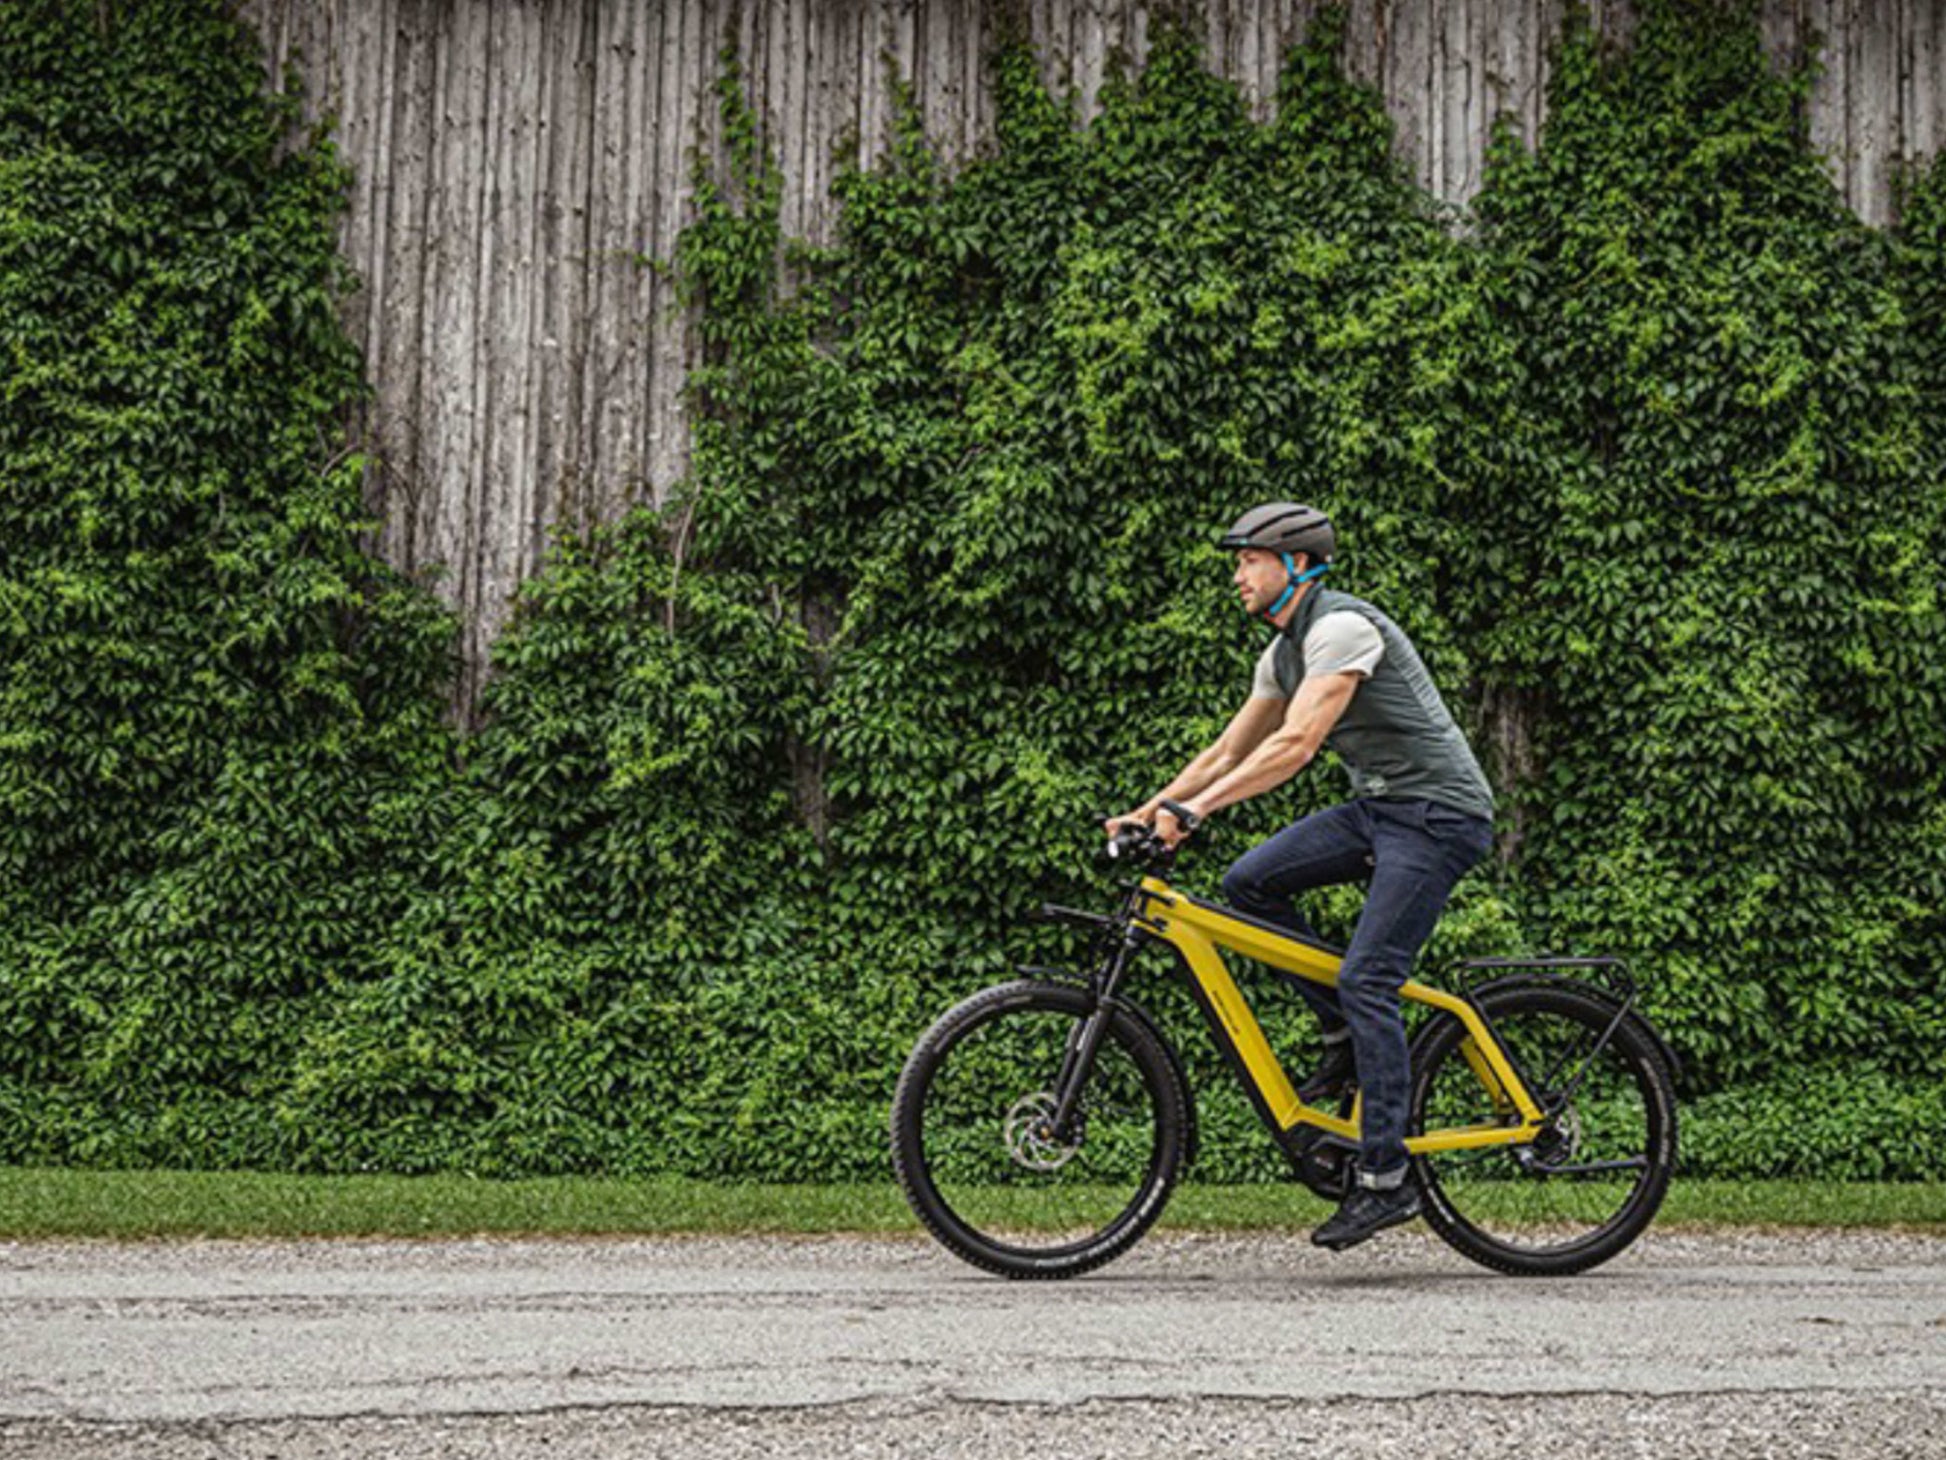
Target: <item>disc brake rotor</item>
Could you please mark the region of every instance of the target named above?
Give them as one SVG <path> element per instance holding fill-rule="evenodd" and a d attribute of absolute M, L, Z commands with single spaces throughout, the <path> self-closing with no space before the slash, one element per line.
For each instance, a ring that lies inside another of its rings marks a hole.
<path fill-rule="evenodd" d="M 1060 1169 L 1080 1150 L 1083 1134 L 1079 1115 L 1073 1121 L 1071 1139 L 1065 1143 L 1054 1138 L 1053 1125 L 1057 1104 L 1053 1093 L 1042 1091 L 1020 1097 L 1009 1110 L 1004 1127 L 1006 1145 L 1013 1163 L 1030 1170 L 1048 1172 Z"/>

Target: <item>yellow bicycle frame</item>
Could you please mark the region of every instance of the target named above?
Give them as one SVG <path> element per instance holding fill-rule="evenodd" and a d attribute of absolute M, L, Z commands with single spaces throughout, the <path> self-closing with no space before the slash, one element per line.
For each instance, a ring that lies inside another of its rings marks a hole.
<path fill-rule="evenodd" d="M 1176 949 L 1185 963 L 1191 987 L 1259 1112 L 1282 1142 L 1303 1126 L 1312 1126 L 1356 1144 L 1360 1136 L 1358 1107 L 1347 1120 L 1303 1103 L 1216 949 L 1221 946 L 1328 988 L 1336 985 L 1341 959 L 1331 951 L 1273 931 L 1179 892 L 1153 876 L 1143 878 L 1135 925 Z M 1401 998 L 1451 1014 L 1468 1030 L 1461 1052 L 1503 1116 L 1501 1123 L 1439 1129 L 1406 1138 L 1409 1155 L 1529 1143 L 1538 1135 L 1543 1119 L 1541 1111 L 1479 1013 L 1466 1001 L 1409 980 L 1400 989 Z"/>

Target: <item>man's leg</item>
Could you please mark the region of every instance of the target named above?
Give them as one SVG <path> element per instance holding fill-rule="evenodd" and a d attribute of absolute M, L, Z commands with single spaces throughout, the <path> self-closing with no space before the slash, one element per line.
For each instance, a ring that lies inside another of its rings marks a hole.
<path fill-rule="evenodd" d="M 1317 935 L 1292 902 L 1295 894 L 1318 887 L 1362 880 L 1371 874 L 1373 847 L 1364 803 L 1353 802 L 1304 817 L 1239 858 L 1227 872 L 1222 883 L 1225 900 L 1239 910 L 1312 939 Z M 1327 1045 L 1350 1038 L 1335 995 L 1325 986 L 1305 980 L 1292 980 L 1323 1022 Z"/>
<path fill-rule="evenodd" d="M 1340 1007 L 1351 1030 L 1362 1096 L 1361 1186 L 1382 1191 L 1401 1187 L 1408 1173 L 1404 1139 L 1409 1091 L 1407 1048 L 1397 993 L 1462 874 L 1484 856 L 1492 843 L 1490 822 L 1424 802 L 1373 802 L 1374 867 L 1370 892 L 1341 967 L 1338 989 Z"/>

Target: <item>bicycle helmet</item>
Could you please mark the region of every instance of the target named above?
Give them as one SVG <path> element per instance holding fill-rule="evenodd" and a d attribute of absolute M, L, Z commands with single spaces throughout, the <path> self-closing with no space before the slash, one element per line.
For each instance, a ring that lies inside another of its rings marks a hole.
<path fill-rule="evenodd" d="M 1274 602 L 1260 613 L 1268 621 L 1285 608 L 1302 584 L 1322 575 L 1328 568 L 1336 546 L 1335 532 L 1327 515 L 1319 509 L 1298 503 L 1272 502 L 1253 508 L 1242 515 L 1219 540 L 1219 547 L 1228 550 L 1254 548 L 1274 552 L 1283 560 L 1289 581 Z M 1296 553 L 1306 553 L 1310 565 L 1300 575 L 1293 560 Z"/>
<path fill-rule="evenodd" d="M 1327 515 L 1317 508 L 1291 502 L 1274 502 L 1255 507 L 1244 513 L 1220 539 L 1219 546 L 1224 549 L 1259 548 L 1284 555 L 1307 554 L 1313 565 L 1330 562 L 1335 550 L 1335 532 Z"/>

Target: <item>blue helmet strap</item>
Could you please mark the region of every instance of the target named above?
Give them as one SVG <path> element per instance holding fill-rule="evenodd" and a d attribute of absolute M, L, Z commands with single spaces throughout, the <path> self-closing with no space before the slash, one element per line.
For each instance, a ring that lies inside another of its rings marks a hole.
<path fill-rule="evenodd" d="M 1277 598 L 1261 615 L 1267 619 L 1271 619 L 1282 610 L 1296 593 L 1299 586 L 1323 575 L 1330 567 L 1330 563 L 1321 563 L 1311 567 L 1300 575 L 1296 569 L 1293 555 L 1287 552 L 1280 554 L 1288 575 L 1287 584 Z"/>

